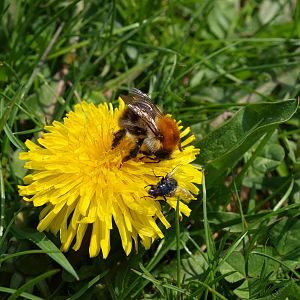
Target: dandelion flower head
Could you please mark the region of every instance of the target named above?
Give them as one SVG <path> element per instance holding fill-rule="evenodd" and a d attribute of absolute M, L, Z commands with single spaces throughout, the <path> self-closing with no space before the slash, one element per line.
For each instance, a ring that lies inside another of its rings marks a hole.
<path fill-rule="evenodd" d="M 137 250 L 139 238 L 147 250 L 157 237 L 163 238 L 163 233 L 159 226 L 159 222 L 166 228 L 171 226 L 163 214 L 161 204 L 162 197 L 154 198 L 149 197 L 146 186 L 151 184 L 156 185 L 159 179 L 155 175 L 164 176 L 170 172 L 176 167 L 180 169 L 176 174 L 176 179 L 179 185 L 193 194 L 198 195 L 198 189 L 195 184 L 200 184 L 202 180 L 201 170 L 190 163 L 195 159 L 200 150 L 189 144 L 195 139 L 193 135 L 188 136 L 190 128 L 183 129 L 179 124 L 183 151 L 176 150 L 172 155 L 172 159 L 151 163 L 145 162 L 141 153 L 134 159 L 122 163 L 122 159 L 128 154 L 128 149 L 132 149 L 132 141 L 128 138 L 123 139 L 116 149 L 111 149 L 114 133 L 119 129 L 118 120 L 125 108 L 125 104 L 120 97 L 119 107 L 114 109 L 112 104 L 101 104 L 97 106 L 85 102 L 75 105 L 74 111 L 68 113 L 62 123 L 55 121 L 49 126 L 45 126 L 45 132 L 38 140 L 37 144 L 27 139 L 26 144 L 28 151 L 20 153 L 20 159 L 26 160 L 25 167 L 32 171 L 24 177 L 24 185 L 19 187 L 19 192 L 25 201 L 32 202 L 34 206 L 43 206 L 38 227 L 38 231 L 49 231 L 60 236 L 62 250 L 67 252 L 71 246 L 75 251 L 80 248 L 88 226 L 92 227 L 89 245 L 89 251 L 90 257 L 96 257 L 101 251 L 104 258 L 108 256 L 110 249 L 110 232 L 115 225 L 119 232 L 123 249 L 127 255 L 132 251 L 133 243 Z M 183 198 L 179 205 L 180 214 L 189 216 L 190 210 L 187 203 L 196 197 Z M 177 197 L 168 197 L 167 204 L 176 209 Z"/>

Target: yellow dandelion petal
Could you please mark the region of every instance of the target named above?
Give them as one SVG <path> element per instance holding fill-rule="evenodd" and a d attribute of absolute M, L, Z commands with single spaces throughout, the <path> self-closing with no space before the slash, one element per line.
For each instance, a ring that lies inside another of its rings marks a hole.
<path fill-rule="evenodd" d="M 59 212 L 56 216 L 55 218 L 55 222 L 52 222 L 49 228 L 53 234 L 57 234 L 61 228 L 61 225 L 63 221 L 68 210 L 68 207 L 66 206 L 64 206 Z"/>
<path fill-rule="evenodd" d="M 158 210 L 156 216 L 157 214 L 157 216 L 163 224 L 165 227 L 166 228 L 170 228 L 171 226 L 170 224 L 166 219 L 160 210 Z"/>
<path fill-rule="evenodd" d="M 180 137 L 181 139 L 188 135 L 189 134 L 191 130 L 190 127 L 188 127 L 180 133 Z M 183 128 L 183 126 L 180 127 Z"/>
<path fill-rule="evenodd" d="M 100 251 L 100 222 L 97 218 L 93 224 L 93 228 L 91 236 L 89 251 L 90 257 L 94 257 L 98 255 Z"/>
<path fill-rule="evenodd" d="M 71 224 L 69 227 L 68 225 L 68 221 L 69 217 L 74 210 L 75 209 L 72 219 L 74 218 L 76 210 L 75 207 L 76 207 L 76 203 L 73 203 L 73 204 L 67 207 L 67 211 L 66 212 L 62 217 L 60 225 L 60 238 L 63 246 L 64 246 L 67 250 L 69 245 L 66 245 L 65 243 L 67 239 L 68 229 L 68 227 L 72 228 Z M 59 223 L 58 221 L 57 223 Z M 78 236 L 77 238 L 79 238 Z M 40 217 L 41 219 L 41 216 Z"/>
<path fill-rule="evenodd" d="M 181 145 L 183 147 L 184 147 L 189 144 L 193 142 L 195 140 L 195 136 L 191 135 L 193 136 L 188 137 Z"/>
<path fill-rule="evenodd" d="M 61 247 L 62 251 L 68 251 L 74 238 L 76 234 L 76 229 L 75 229 L 70 226 L 69 226 L 67 230 L 66 231 L 66 240 L 65 238 L 64 243 L 62 243 Z"/>
<path fill-rule="evenodd" d="M 39 219 L 43 219 L 51 210 L 53 206 L 50 204 L 49 204 L 45 206 L 40 213 L 39 217 L 41 218 Z M 24 200 L 24 197 L 23 198 Z"/>
<path fill-rule="evenodd" d="M 73 248 L 76 252 L 80 247 L 82 243 L 83 238 L 86 232 L 88 225 L 83 223 L 82 223 L 78 225 L 78 228 L 76 238 L 76 242 L 73 247 Z"/>
<path fill-rule="evenodd" d="M 38 225 L 37 229 L 40 231 L 43 231 L 50 227 L 51 222 L 52 222 L 56 215 L 54 212 L 55 211 L 50 211 L 40 222 Z"/>
<path fill-rule="evenodd" d="M 28 149 L 33 151 L 34 150 L 39 150 L 40 148 L 40 147 L 31 141 L 30 140 L 26 140 L 25 144 Z M 20 154 L 20 156 L 28 154 L 27 152 L 22 152 L 24 153 Z"/>
<path fill-rule="evenodd" d="M 188 217 L 190 215 L 191 209 L 185 204 L 181 202 L 179 202 L 179 213 L 181 217 L 182 215 L 182 213 L 186 216 Z M 175 209 L 176 209 L 177 205 L 177 199 L 175 198 L 169 198 L 167 201 L 170 206 Z"/>
<path fill-rule="evenodd" d="M 104 259 L 105 258 L 108 256 L 110 249 L 110 230 L 111 230 L 110 226 L 107 226 L 107 223 L 106 225 L 104 221 L 104 226 L 101 226 L 101 231 L 100 244 L 102 251 Z"/>
<path fill-rule="evenodd" d="M 174 177 L 178 184 L 176 192 L 185 191 L 179 206 L 180 214 L 187 216 L 191 213 L 187 203 L 196 196 L 199 190 L 197 184 L 202 183 L 202 170 L 191 164 L 200 151 L 191 144 L 195 137 L 190 134 L 190 128 L 183 129 L 181 122 L 177 122 L 179 128 L 183 151 L 175 150 L 172 154 L 171 159 L 150 163 L 144 160 L 144 155 L 140 154 L 134 159 L 122 163 L 122 159 L 127 155 L 133 144 L 131 138 L 124 138 L 115 149 L 111 149 L 114 133 L 119 129 L 118 120 L 125 108 L 123 100 L 119 97 L 119 107 L 114 109 L 111 103 L 97 106 L 85 102 L 75 105 L 74 110 L 68 113 L 61 123 L 56 121 L 44 128 L 46 132 L 39 138 L 37 143 L 27 140 L 25 144 L 29 151 L 20 153 L 19 158 L 26 161 L 25 167 L 32 172 L 24 177 L 24 185 L 19 187 L 19 193 L 25 201 L 32 202 L 34 206 L 45 206 L 40 214 L 39 231 L 49 231 L 60 236 L 62 251 L 68 251 L 70 247 L 77 251 L 80 247 L 90 225 L 91 229 L 89 244 L 89 253 L 92 258 L 100 254 L 106 259 L 110 251 L 110 233 L 114 226 L 118 229 L 123 249 L 127 255 L 131 252 L 133 247 L 138 250 L 138 239 L 147 250 L 156 238 L 163 238 L 164 234 L 158 223 L 167 228 L 171 226 L 164 215 L 161 206 L 168 205 L 176 210 L 177 196 L 167 197 L 166 202 L 161 196 L 154 198 L 149 195 L 149 185 L 156 186 L 162 178 L 174 173 Z"/>

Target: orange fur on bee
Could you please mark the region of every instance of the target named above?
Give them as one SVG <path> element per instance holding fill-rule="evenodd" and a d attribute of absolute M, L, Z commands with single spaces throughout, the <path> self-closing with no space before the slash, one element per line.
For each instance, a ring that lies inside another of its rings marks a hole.
<path fill-rule="evenodd" d="M 180 147 L 179 142 L 180 144 L 180 132 L 177 125 L 173 119 L 167 116 L 163 116 L 157 120 L 157 125 L 163 137 L 163 142 L 162 140 L 163 148 L 164 150 L 173 151 L 178 146 Z"/>

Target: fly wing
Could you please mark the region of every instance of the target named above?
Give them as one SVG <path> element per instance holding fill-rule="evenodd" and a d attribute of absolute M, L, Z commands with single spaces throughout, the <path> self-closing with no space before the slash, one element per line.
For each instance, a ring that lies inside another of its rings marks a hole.
<path fill-rule="evenodd" d="M 123 96 L 121 97 L 127 105 L 129 109 L 130 109 L 135 113 L 147 124 L 150 129 L 155 135 L 159 135 L 160 133 L 158 128 L 157 127 L 155 120 L 158 117 L 162 117 L 163 115 L 159 109 L 152 103 L 150 97 L 146 94 L 143 93 L 139 90 L 135 88 L 130 90 L 130 92 L 128 96 Z"/>
<path fill-rule="evenodd" d="M 178 186 L 176 190 L 176 195 L 182 199 L 188 201 L 195 199 L 194 195 L 191 192 L 184 188 L 180 186 Z"/>
<path fill-rule="evenodd" d="M 184 165 L 180 164 L 175 167 L 174 168 L 171 172 L 168 173 L 167 177 L 173 177 L 173 176 L 177 171 L 178 173 L 178 169 Z"/>

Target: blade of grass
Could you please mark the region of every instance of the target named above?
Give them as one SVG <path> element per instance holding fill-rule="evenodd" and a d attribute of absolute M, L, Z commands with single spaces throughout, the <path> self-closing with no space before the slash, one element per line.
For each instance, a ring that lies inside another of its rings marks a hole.
<path fill-rule="evenodd" d="M 242 222 L 243 233 L 244 231 L 245 233 L 245 231 L 248 226 L 247 222 L 245 218 L 245 215 L 244 215 L 241 201 L 237 188 L 235 181 L 235 180 L 233 181 L 235 193 L 236 199 L 238 203 L 239 210 Z"/>
<path fill-rule="evenodd" d="M 211 269 L 208 276 L 206 280 L 210 282 L 214 282 L 214 271 L 213 273 L 214 256 L 215 252 L 213 238 L 212 240 L 212 235 L 209 224 L 207 213 L 207 198 L 205 180 L 205 175 L 203 171 L 202 181 L 203 199 L 203 216 L 204 220 L 202 221 L 204 222 L 205 240 L 206 244 L 209 263 L 209 268 Z M 207 288 L 205 296 L 205 299 L 207 299 L 209 290 Z M 214 300 L 215 296 L 213 293 L 213 298 Z"/>
<path fill-rule="evenodd" d="M 28 289 L 32 287 L 41 281 L 46 279 L 47 278 L 52 276 L 60 271 L 59 269 L 56 269 L 49 271 L 42 274 L 28 281 L 24 284 L 17 290 L 16 290 L 14 294 L 9 297 L 8 300 L 15 300 L 24 292 Z"/>
<path fill-rule="evenodd" d="M 52 241 L 48 239 L 44 233 L 38 232 L 34 232 L 24 231 L 15 227 L 16 226 L 12 226 L 11 231 L 12 233 L 20 239 L 26 239 L 31 241 L 36 244 L 39 248 L 45 251 L 49 257 L 50 257 L 55 261 L 61 266 L 77 280 L 79 280 L 78 274 L 62 252 L 60 251 Z"/>
<path fill-rule="evenodd" d="M 44 298 L 41 298 L 31 294 L 24 292 L 19 295 L 19 296 L 25 298 L 23 299 L 36 300 L 44 300 Z M 11 294 L 12 294 L 16 293 L 17 290 L 15 289 L 3 287 L 0 287 L 0 292 Z"/>
<path fill-rule="evenodd" d="M 265 257 L 266 257 L 278 263 L 287 269 L 292 273 L 298 278 L 299 281 L 300 279 L 300 274 L 293 269 L 291 268 L 283 262 L 276 258 L 269 255 L 265 253 L 255 252 L 257 251 L 252 251 L 251 253 Z"/>
<path fill-rule="evenodd" d="M 273 211 L 277 211 L 286 201 L 290 195 L 292 191 L 294 186 L 294 182 L 295 182 L 293 178 L 292 178 L 291 182 L 286 192 L 279 202 L 277 204 L 273 209 Z"/>
<path fill-rule="evenodd" d="M 177 267 L 177 284 L 178 288 L 181 288 L 181 276 L 180 272 L 181 266 L 180 247 L 180 232 L 179 217 L 180 219 L 179 210 L 179 205 L 180 201 L 178 196 L 177 198 L 176 211 L 175 217 L 175 221 L 176 239 L 176 249 Z M 180 296 L 178 295 L 177 295 L 178 297 Z"/>
<path fill-rule="evenodd" d="M 23 251 L 11 254 L 8 255 L 3 258 L 0 259 L 0 264 L 1 264 L 7 260 L 9 260 L 13 258 L 25 255 L 39 254 L 41 253 L 46 254 L 50 252 L 46 252 L 43 250 L 26 250 L 28 251 Z M 54 253 L 56 253 L 55 251 Z"/>
<path fill-rule="evenodd" d="M 248 233 L 248 231 L 246 231 L 239 237 L 236 240 L 226 251 L 226 253 L 223 258 L 222 257 L 218 263 L 218 269 L 227 259 L 236 249 Z"/>
<path fill-rule="evenodd" d="M 219 299 L 226 300 L 228 299 L 214 289 L 212 288 L 207 284 L 203 282 L 199 281 L 196 283 L 202 286 L 213 295 L 214 299 L 216 297 L 218 297 Z M 193 300 L 196 295 L 197 297 L 197 293 L 193 293 L 193 298 L 192 298 Z"/>
<path fill-rule="evenodd" d="M 23 142 L 17 138 L 16 138 L 14 134 L 11 130 L 7 124 L 4 127 L 4 131 L 6 134 L 11 143 L 17 148 L 22 150 L 25 151 L 27 150 L 27 148 Z"/>
<path fill-rule="evenodd" d="M 3 235 L 4 235 L 5 217 L 5 201 L 6 203 L 5 192 L 4 179 L 2 166 L 2 162 L 0 162 L 0 194 L 1 198 L 0 217 L 0 238 L 1 236 L 0 247 L 4 240 Z"/>
<path fill-rule="evenodd" d="M 203 173 L 202 181 L 203 199 L 203 216 L 204 220 L 203 221 L 204 223 L 205 239 L 206 244 L 207 248 L 208 259 L 211 263 L 213 261 L 214 257 L 214 251 L 212 235 L 209 224 L 207 213 L 207 198 L 206 191 L 205 178 L 205 174 Z"/>
<path fill-rule="evenodd" d="M 83 299 L 81 298 L 88 289 L 92 287 L 101 279 L 108 274 L 108 271 L 106 271 L 98 275 L 91 280 L 87 283 L 77 292 L 67 299 L 70 300 Z"/>
<path fill-rule="evenodd" d="M 152 276 L 147 276 L 149 275 L 140 272 L 136 270 L 132 269 L 133 272 L 142 277 L 146 279 L 154 284 L 155 281 L 155 284 L 160 286 L 163 287 L 167 288 L 176 292 L 178 292 L 184 294 L 188 296 L 189 294 L 185 289 L 179 288 L 178 287 L 171 284 L 165 283 L 153 278 Z"/>

